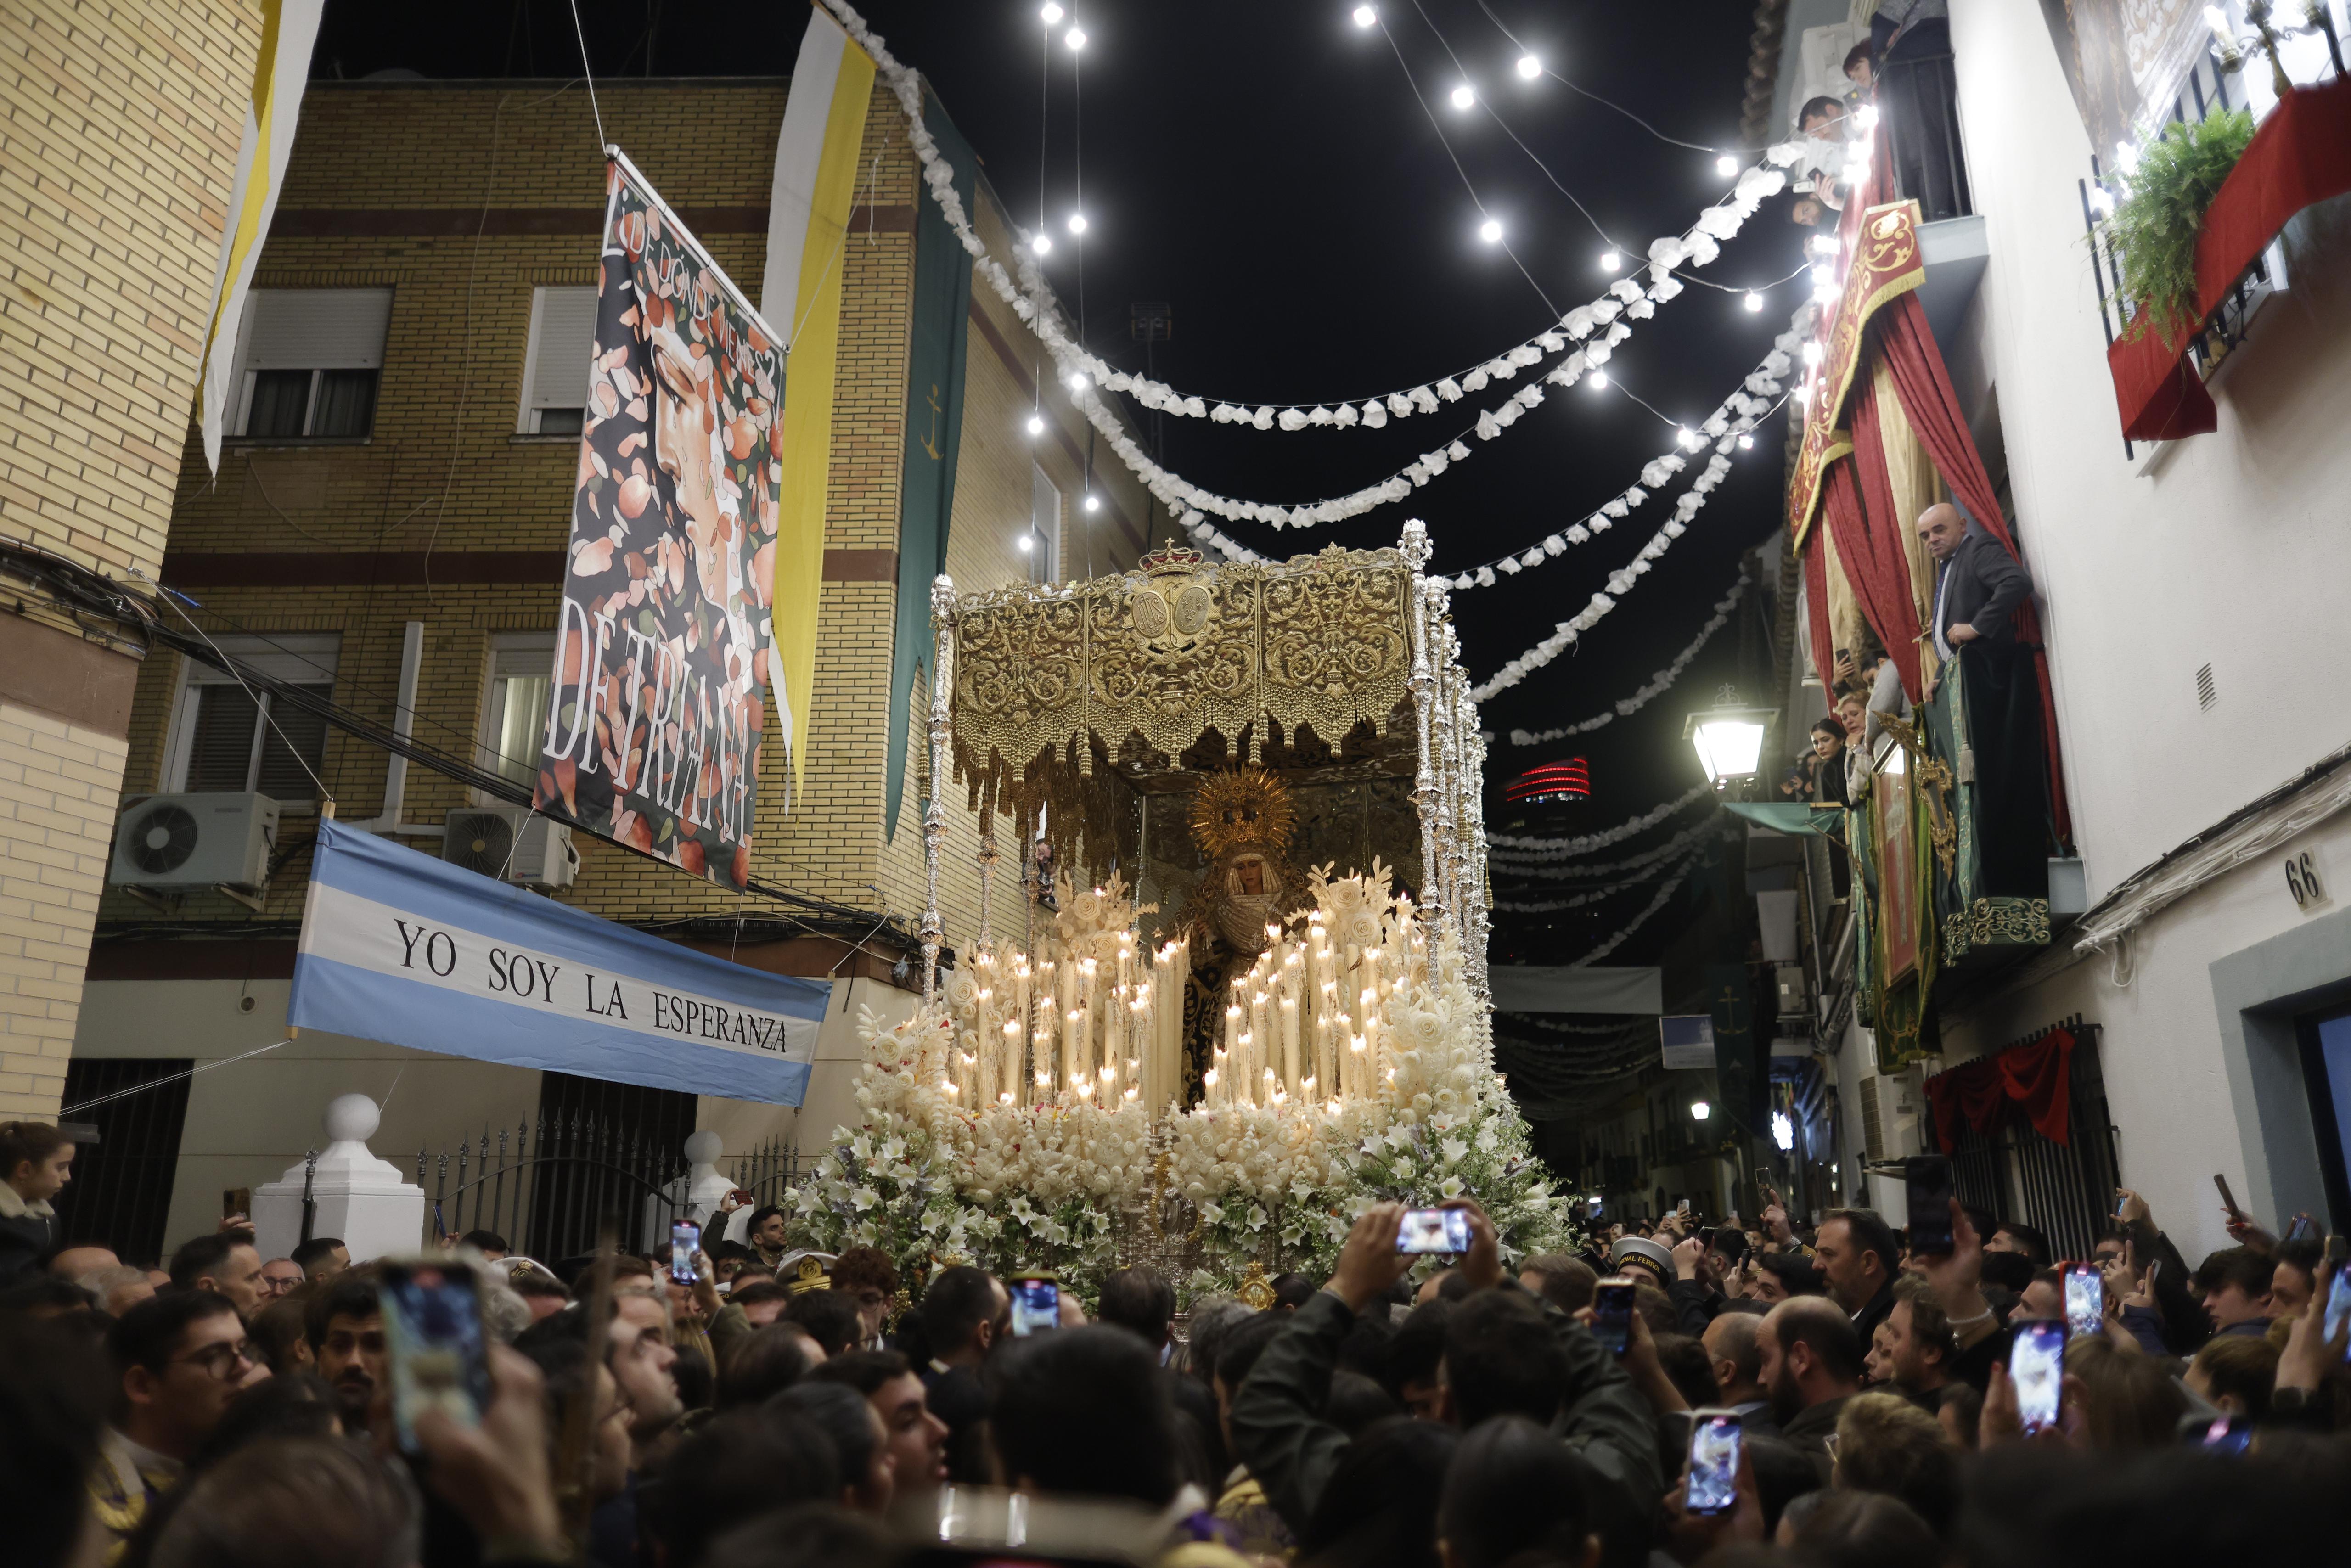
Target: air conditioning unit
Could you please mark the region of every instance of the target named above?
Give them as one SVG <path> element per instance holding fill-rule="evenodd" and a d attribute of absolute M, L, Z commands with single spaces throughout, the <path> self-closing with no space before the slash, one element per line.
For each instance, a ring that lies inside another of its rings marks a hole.
<path fill-rule="evenodd" d="M 1895 1160 L 1923 1152 L 1921 1109 L 1924 1098 L 1918 1072 L 1914 1069 L 1892 1075 L 1880 1074 L 1864 1077 L 1859 1086 L 1865 1156 L 1871 1161 Z"/>
<path fill-rule="evenodd" d="M 223 887 L 254 891 L 267 883 L 269 855 L 277 835 L 281 810 L 277 801 L 258 793 L 206 792 L 145 796 L 124 807 L 118 820 L 108 878 L 109 883 L 152 890 Z"/>
<path fill-rule="evenodd" d="M 575 880 L 580 862 L 569 826 L 521 807 L 455 810 L 447 814 L 442 857 L 447 862 L 490 877 L 542 887 L 565 887 Z"/>
<path fill-rule="evenodd" d="M 1804 970 L 1799 966 L 1785 965 L 1774 967 L 1779 1016 L 1784 1019 L 1808 1016 L 1809 1010 L 1808 988 Z"/>

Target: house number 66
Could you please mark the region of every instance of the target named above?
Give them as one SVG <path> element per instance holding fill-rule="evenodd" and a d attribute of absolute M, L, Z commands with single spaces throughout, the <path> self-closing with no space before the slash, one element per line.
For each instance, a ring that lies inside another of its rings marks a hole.
<path fill-rule="evenodd" d="M 2298 907 L 2304 909 L 2325 903 L 2327 899 L 2312 852 L 2305 851 L 2288 857 L 2284 863 L 2285 877 L 2291 893 Z"/>

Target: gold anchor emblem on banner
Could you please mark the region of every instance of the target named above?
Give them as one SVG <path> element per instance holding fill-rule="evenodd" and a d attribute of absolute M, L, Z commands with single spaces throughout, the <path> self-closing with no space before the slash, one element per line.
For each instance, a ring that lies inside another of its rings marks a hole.
<path fill-rule="evenodd" d="M 921 442 L 922 449 L 935 461 L 941 460 L 943 455 L 938 446 L 939 422 L 943 410 L 939 399 L 939 386 L 934 382 L 926 401 L 933 413 L 930 434 Z"/>

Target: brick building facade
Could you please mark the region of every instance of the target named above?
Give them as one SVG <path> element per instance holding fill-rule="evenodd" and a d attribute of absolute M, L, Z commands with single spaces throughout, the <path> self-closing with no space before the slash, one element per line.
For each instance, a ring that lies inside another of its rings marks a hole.
<path fill-rule="evenodd" d="M 182 463 L 177 452 L 195 389 L 224 212 L 235 170 L 261 22 L 249 5 L 198 0 L 100 5 L 71 0 L 22 0 L 0 11 L 0 538 L 120 579 L 153 578 L 162 564 Z M 50 603 L 11 557 L 0 616 L 0 1118 L 53 1115 L 59 1105 L 115 819 L 141 649 Z"/>
<path fill-rule="evenodd" d="M 383 323 L 370 417 L 344 417 L 339 435 L 262 436 L 264 385 L 249 381 L 215 479 L 186 432 L 159 573 L 206 635 L 325 685 L 341 707 L 390 725 L 409 624 L 423 623 L 413 735 L 439 752 L 493 758 L 494 681 L 555 627 L 578 445 L 577 428 L 533 434 L 534 353 L 555 334 L 542 292 L 592 286 L 604 178 L 589 99 L 576 83 L 372 81 L 313 84 L 256 286 L 272 301 L 367 298 Z M 920 974 L 893 973 L 925 903 L 920 800 L 927 781 L 922 696 L 913 706 L 905 800 L 893 841 L 883 836 L 885 745 L 918 179 L 903 112 L 877 90 L 861 158 L 866 172 L 841 260 L 844 287 L 814 706 L 799 795 L 786 807 L 784 753 L 772 708 L 751 868 L 756 880 L 872 912 L 872 935 L 779 935 L 773 906 L 580 835 L 579 878 L 550 896 L 632 925 L 744 918 L 748 935 L 702 943 L 747 966 L 836 979 L 805 1138 L 821 1138 L 841 1109 L 857 1006 L 904 1007 Z M 314 817 L 307 800 L 290 808 L 257 899 L 197 890 L 167 902 L 107 890 L 78 1060 L 214 1061 L 278 1039 Z M 1027 433 L 1042 352 L 1015 316 L 983 287 L 974 291 L 948 570 L 965 591 L 1025 577 L 1040 550 L 1020 549 L 1047 495 L 1061 497 L 1059 558 L 1079 573 L 1132 566 L 1149 515 L 1129 475 L 1093 474 L 1102 509 L 1084 512 L 1086 427 L 1045 377 L 1042 437 Z M 266 1060 L 193 1081 L 167 1239 L 202 1223 L 212 1191 L 270 1180 L 299 1155 L 328 1095 L 405 1082 L 375 1144 L 382 1155 L 532 1113 L 539 1074 L 305 1035 Z M 600 83 L 603 125 L 732 277 L 754 292 L 762 271 L 782 80 L 705 79 Z M 139 670 L 122 768 L 124 798 L 189 789 L 203 770 L 186 682 L 214 678 L 202 664 L 159 650 Z M 317 772 L 344 821 L 383 811 L 388 756 L 360 738 L 327 732 Z M 955 791 L 942 901 L 950 944 L 968 941 L 977 924 L 977 827 Z M 425 829 L 481 800 L 461 781 L 412 765 L 399 821 Z M 734 1144 L 792 1128 L 770 1110 L 705 1100 L 696 1117 Z M 983 185 L 977 222 L 998 255 L 1012 244 L 1000 207 Z"/>

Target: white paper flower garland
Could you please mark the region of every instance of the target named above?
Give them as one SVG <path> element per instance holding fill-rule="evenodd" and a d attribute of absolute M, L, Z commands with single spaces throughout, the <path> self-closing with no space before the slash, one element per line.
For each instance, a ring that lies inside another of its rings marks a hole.
<path fill-rule="evenodd" d="M 1580 1024 L 1562 1022 L 1539 1015 L 1506 1015 L 1510 1019 L 1510 1027 L 1516 1029 L 1531 1029 L 1549 1033 L 1599 1036 L 1629 1034 L 1634 1030 L 1654 1031 L 1656 1024 L 1645 1022 L 1627 1025 L 1620 1020 L 1597 1024 Z"/>
<path fill-rule="evenodd" d="M 1496 881 L 1530 877 L 1554 880 L 1564 880 L 1631 871 L 1669 859 L 1681 852 L 1715 828 L 1710 818 L 1681 831 L 1667 843 L 1650 851 L 1618 861 L 1595 864 L 1554 865 L 1537 863 L 1511 864 L 1496 858 L 1489 866 Z"/>
<path fill-rule="evenodd" d="M 1565 839 L 1548 837 L 1489 834 L 1489 848 L 1497 853 L 1510 850 L 1533 851 L 1546 858 L 1563 858 L 1594 852 L 1646 831 L 1702 799 L 1713 797 L 1712 784 L 1701 780 L 1682 796 L 1605 831 Z"/>
<path fill-rule="evenodd" d="M 1699 841 L 1677 862 L 1661 862 L 1613 883 L 1580 891 L 1567 896 L 1547 899 L 1495 898 L 1492 907 L 1499 912 L 1520 913 L 1555 913 L 1593 904 L 1667 874 L 1675 875 L 1676 885 L 1708 851 L 1711 840 L 1723 836 L 1725 831 L 1719 824 L 1709 823 L 1698 834 Z"/>
<path fill-rule="evenodd" d="M 1687 529 L 1687 524 L 1703 505 L 1707 495 L 1695 485 L 1677 499 L 1675 516 L 1665 523 L 1626 566 L 1611 574 L 1605 591 L 1594 593 L 1583 610 L 1567 621 L 1557 623 L 1553 634 L 1503 665 L 1496 674 L 1469 692 L 1474 701 L 1483 704 L 1499 692 L 1520 684 L 1529 674 L 1548 664 L 1616 607 L 1617 602 Z"/>
<path fill-rule="evenodd" d="M 1629 717 L 1671 687 L 1714 635 L 1725 625 L 1751 580 L 1744 572 L 1727 596 L 1714 604 L 1714 613 L 1697 636 L 1667 667 L 1656 673 L 1650 681 L 1627 698 L 1620 699 L 1612 709 L 1573 725 L 1536 732 L 1515 728 L 1510 736 L 1513 746 L 1532 747 L 1603 728 L 1621 717 Z"/>
<path fill-rule="evenodd" d="M 1625 925 L 1583 956 L 1570 962 L 1568 968 L 1588 967 L 1605 957 L 1634 935 L 1673 898 L 1691 873 L 1702 862 L 1704 856 L 1696 856 L 1684 865 L 1679 874 L 1663 885 L 1648 904 Z"/>
<path fill-rule="evenodd" d="M 1404 497 L 1470 453 L 1458 436 L 1384 481 L 1341 497 L 1291 506 L 1232 500 L 1201 489 L 1152 461 L 1092 390 L 1099 383 L 1131 392 L 1151 409 L 1211 418 L 1207 401 L 1113 369 L 1085 352 L 1042 302 L 1050 296 L 1032 253 L 1021 254 L 1017 277 L 987 251 L 953 186 L 953 173 L 924 124 L 920 78 L 896 59 L 846 0 L 824 0 L 827 8 L 874 60 L 908 120 L 908 133 L 932 195 L 988 286 L 1034 330 L 1059 369 L 1074 403 L 1150 492 L 1197 536 L 1226 550 L 1226 541 L 1199 528 L 1200 513 L 1283 527 L 1304 527 L 1352 517 Z M 1802 155 L 1800 142 L 1774 145 L 1722 201 L 1702 212 L 1689 232 L 1653 241 L 1648 252 L 1650 288 L 1622 278 L 1598 299 L 1567 313 L 1557 325 L 1461 376 L 1343 408 L 1367 427 L 1384 425 L 1400 402 L 1410 412 L 1426 412 L 1541 362 L 1547 351 L 1566 351 L 1568 342 L 1592 337 L 1543 379 L 1567 386 L 1605 361 L 1631 330 L 1626 320 L 1645 319 L 1684 289 L 1675 267 L 1708 265 L 1766 197 L 1785 186 L 1783 168 Z M 1492 439 L 1543 399 L 1540 384 L 1529 384 L 1500 406 L 1482 413 L 1474 427 L 1482 439 Z M 1343 423 L 1338 411 L 1263 407 L 1250 412 L 1246 422 L 1258 429 Z"/>
<path fill-rule="evenodd" d="M 1686 444 L 1693 451 L 1713 440 L 1717 455 L 1708 461 L 1699 494 L 1710 492 L 1727 474 L 1737 442 L 1754 429 L 1784 402 L 1782 378 L 1791 371 L 1797 337 L 1792 330 L 1777 340 L 1771 351 L 1691 434 L 1697 439 Z M 1575 524 L 1549 536 L 1538 543 L 1453 576 L 1451 585 L 1456 591 L 1496 585 L 1498 574 L 1513 576 L 1562 555 L 1566 549 L 1610 529 L 1687 465 L 1682 450 L 1661 455 L 1644 467 L 1638 482 Z"/>

